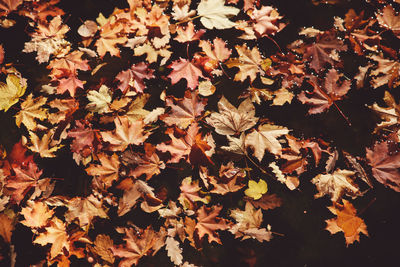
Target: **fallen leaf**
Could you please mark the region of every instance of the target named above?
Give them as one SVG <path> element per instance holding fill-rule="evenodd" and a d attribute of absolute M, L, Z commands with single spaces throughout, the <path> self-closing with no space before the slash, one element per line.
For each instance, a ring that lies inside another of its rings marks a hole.
<path fill-rule="evenodd" d="M 173 70 L 172 71 L 168 76 L 171 80 L 171 84 L 173 85 L 177 83 L 178 81 L 182 79 L 186 79 L 187 83 L 187 87 L 193 90 L 198 86 L 198 81 L 199 77 L 204 77 L 201 70 L 194 64 L 190 61 L 186 59 L 182 58 L 178 59 L 180 60 L 174 61 L 167 67 Z"/>
<path fill-rule="evenodd" d="M 59 219 L 56 217 L 50 221 L 50 225 L 44 229 L 47 230 L 39 234 L 32 243 L 39 244 L 43 246 L 47 244 L 51 244 L 50 254 L 50 258 L 52 259 L 61 254 L 63 254 L 63 247 L 68 251 L 70 247 L 70 245 L 68 241 L 68 237 L 65 224 Z"/>
<path fill-rule="evenodd" d="M 245 131 L 251 128 L 257 123 L 258 119 L 255 115 L 255 108 L 250 99 L 247 99 L 242 102 L 237 109 L 223 96 L 218 103 L 219 113 L 213 112 L 210 117 L 206 118 L 206 122 L 215 128 L 215 130 L 218 134 L 225 135 L 234 135 Z"/>
<path fill-rule="evenodd" d="M 123 151 L 131 144 L 137 145 L 141 144 L 146 140 L 150 133 L 143 134 L 143 130 L 144 124 L 142 120 L 135 121 L 131 123 L 128 118 L 124 117 L 115 117 L 114 122 L 116 127 L 115 131 L 111 132 L 102 132 L 100 133 L 104 141 L 109 142 L 110 144 L 110 149 L 113 151 Z"/>
<path fill-rule="evenodd" d="M 196 92 L 192 92 L 187 90 L 183 99 L 178 99 L 171 97 L 166 98 L 165 102 L 167 107 L 171 107 L 171 111 L 161 118 L 166 124 L 170 126 L 175 125 L 183 129 L 185 129 L 192 123 L 196 121 L 196 117 L 200 116 L 203 112 L 205 106 L 207 102 L 207 99 L 200 99 Z"/>
<path fill-rule="evenodd" d="M 389 154 L 389 148 L 387 142 L 381 142 L 374 145 L 373 149 L 366 149 L 366 157 L 369 163 L 372 168 L 372 173 L 375 179 L 382 184 L 391 188 L 396 191 L 400 192 L 400 173 L 398 169 L 400 166 L 400 153 L 394 154 Z"/>
<path fill-rule="evenodd" d="M 0 110 L 4 110 L 5 112 L 12 106 L 18 102 L 20 97 L 25 93 L 27 86 L 27 85 L 23 83 L 22 79 L 16 75 L 13 74 L 9 74 L 6 79 L 6 84 L 1 82 L 0 83 Z"/>
<path fill-rule="evenodd" d="M 352 244 L 356 241 L 359 241 L 360 233 L 362 233 L 368 237 L 368 233 L 366 225 L 362 219 L 357 216 L 357 212 L 353 205 L 349 202 L 343 198 L 343 205 L 336 203 L 328 209 L 334 214 L 337 215 L 337 218 L 326 220 L 327 225 L 326 229 L 332 234 L 342 231 L 345 237 L 346 245 Z"/>
<path fill-rule="evenodd" d="M 226 64 L 229 68 L 235 67 L 239 67 L 239 72 L 235 75 L 234 80 L 243 82 L 249 77 L 252 83 L 256 78 L 258 73 L 262 75 L 266 74 L 262 67 L 264 61 L 261 57 L 260 53 L 257 47 L 254 47 L 250 50 L 245 43 L 241 46 L 237 45 L 235 47 L 239 55 L 239 58 L 232 58 L 227 61 Z"/>
<path fill-rule="evenodd" d="M 255 200 L 257 200 L 261 198 L 263 194 L 267 193 L 268 189 L 267 183 L 264 180 L 260 179 L 258 183 L 253 180 L 249 180 L 248 185 L 248 189 L 245 190 L 245 195 L 254 199 Z"/>
<path fill-rule="evenodd" d="M 289 133 L 289 130 L 285 127 L 267 124 L 262 124 L 264 125 L 259 126 L 258 130 L 252 132 L 246 136 L 246 146 L 249 146 L 253 148 L 255 157 L 260 161 L 262 161 L 266 150 L 275 155 L 281 155 L 282 151 L 282 147 L 280 143 L 277 138 L 281 136 Z"/>
<path fill-rule="evenodd" d="M 35 202 L 30 200 L 27 202 L 28 206 L 23 208 L 22 209 L 20 213 L 20 214 L 24 216 L 26 220 L 20 221 L 20 222 L 26 226 L 32 228 L 39 228 L 45 226 L 50 218 L 54 215 L 54 210 L 49 210 L 48 206 L 45 203 L 38 201 Z"/>
<path fill-rule="evenodd" d="M 321 197 L 325 195 L 329 195 L 334 203 L 335 202 L 339 201 L 342 197 L 345 194 L 349 196 L 356 196 L 360 194 L 359 188 L 353 181 L 350 177 L 355 175 L 355 172 L 347 170 L 336 169 L 332 174 L 320 174 L 313 178 L 311 182 L 316 185 L 317 189 L 320 192 L 315 195 L 315 199 Z"/>
<path fill-rule="evenodd" d="M 240 10 L 237 8 L 229 6 L 225 6 L 225 1 L 221 0 L 202 0 L 199 4 L 197 8 L 198 15 L 201 16 L 200 20 L 203 25 L 208 29 L 214 29 L 212 28 L 221 29 L 226 29 L 234 27 L 235 23 L 229 20 L 228 17 L 234 16 L 238 14 Z"/>
<path fill-rule="evenodd" d="M 175 265 L 181 265 L 183 260 L 182 250 L 179 246 L 179 242 L 175 240 L 175 239 L 171 237 L 167 237 L 166 239 L 165 246 L 167 253 L 168 256 Z"/>
<path fill-rule="evenodd" d="M 200 241 L 206 235 L 208 235 L 208 242 L 210 243 L 214 241 L 219 244 L 222 244 L 218 234 L 216 231 L 219 230 L 225 230 L 229 228 L 229 225 L 226 220 L 221 218 L 217 217 L 219 213 L 222 209 L 222 206 L 214 206 L 209 208 L 202 206 L 197 212 L 197 222 L 195 228 L 197 231 Z"/>

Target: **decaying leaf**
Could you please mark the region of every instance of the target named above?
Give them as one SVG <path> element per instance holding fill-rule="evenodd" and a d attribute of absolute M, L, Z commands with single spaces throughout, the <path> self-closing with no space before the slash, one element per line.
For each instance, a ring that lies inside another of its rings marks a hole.
<path fill-rule="evenodd" d="M 334 214 L 337 215 L 337 218 L 326 220 L 327 225 L 326 229 L 332 234 L 342 231 L 345 237 L 346 245 L 352 244 L 356 241 L 360 241 L 360 233 L 362 233 L 368 237 L 367 227 L 365 223 L 362 219 L 357 216 L 357 212 L 353 205 L 349 202 L 343 198 L 343 205 L 336 203 L 328 209 Z"/>
<path fill-rule="evenodd" d="M 218 103 L 219 113 L 213 112 L 211 116 L 206 119 L 207 123 L 214 127 L 216 132 L 222 135 L 234 135 L 245 131 L 251 128 L 257 123 L 258 119 L 255 115 L 255 108 L 250 99 L 245 100 L 236 108 L 223 96 Z"/>

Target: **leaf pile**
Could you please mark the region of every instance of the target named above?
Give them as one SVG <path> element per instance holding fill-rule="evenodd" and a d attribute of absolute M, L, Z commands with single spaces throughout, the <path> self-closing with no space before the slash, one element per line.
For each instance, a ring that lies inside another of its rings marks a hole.
<path fill-rule="evenodd" d="M 195 266 L 183 256 L 188 248 L 200 251 L 210 244 L 224 245 L 221 236 L 231 233 L 234 239 L 273 242 L 274 232 L 264 217 L 272 209 L 287 205 L 280 197 L 280 193 L 301 190 L 305 183 L 315 185 L 315 198 L 324 197 L 333 204 L 328 209 L 337 217 L 326 219 L 326 229 L 332 234 L 343 232 L 346 246 L 360 240 L 360 234 L 368 236 L 367 226 L 350 200 L 369 194 L 378 183 L 400 192 L 399 116 L 400 108 L 394 96 L 400 84 L 399 52 L 391 43 L 400 37 L 400 5 L 381 0 L 365 2 L 376 11 L 371 16 L 351 9 L 342 17 L 336 16 L 330 29 L 299 28 L 297 39 L 281 49 L 275 39 L 291 20 L 274 7 L 260 1 L 187 0 L 143 1 L 126 0 L 125 8 L 116 8 L 107 17 L 100 13 L 95 20 L 85 20 L 73 33 L 62 9 L 58 7 L 60 0 L 40 1 L 0 0 L 0 25 L 11 30 L 15 27 L 14 15 L 26 21 L 29 38 L 21 52 L 35 54 L 36 66 L 43 66 L 49 71 L 46 78 L 36 89 L 18 70 L 18 64 L 7 56 L 7 50 L 0 46 L 0 111 L 15 119 L 20 135 L 13 146 L 1 146 L 0 199 L 1 242 L 10 249 L 2 257 L 15 265 L 15 254 L 12 235 L 20 224 L 32 233 L 32 243 L 45 247 L 46 255 L 40 264 L 69 266 L 80 260 L 96 266 L 130 266 L 140 264 L 143 259 L 165 250 L 172 264 L 180 266 Z M 263 109 L 272 107 L 284 112 L 290 105 L 302 105 L 307 112 L 304 116 L 316 117 L 333 109 L 337 110 L 337 118 L 352 128 L 352 118 L 341 107 L 341 101 L 356 93 L 379 89 L 386 92 L 379 103 L 364 103 L 381 118 L 371 136 L 375 142 L 366 147 L 363 155 L 353 155 L 321 137 L 307 137 L 289 127 L 273 121 Z M 45 165 L 66 154 L 82 172 L 83 194 L 62 194 L 66 177 L 55 177 Z M 105 70 L 123 55 L 126 63 L 111 75 Z M 227 93 L 226 83 L 241 88 L 238 100 Z M 351 72 L 346 69 L 349 59 L 364 63 Z M 263 50 L 261 45 L 267 41 L 276 45 L 276 52 Z M 150 218 L 143 224 L 139 216 Z"/>

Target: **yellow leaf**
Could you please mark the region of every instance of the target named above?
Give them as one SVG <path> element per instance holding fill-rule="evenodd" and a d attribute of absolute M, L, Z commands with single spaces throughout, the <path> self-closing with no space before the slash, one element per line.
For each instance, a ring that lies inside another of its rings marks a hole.
<path fill-rule="evenodd" d="M 6 84 L 0 82 L 0 110 L 4 110 L 5 112 L 13 105 L 18 102 L 19 98 L 20 97 L 24 94 L 26 89 L 26 85 L 24 86 L 21 85 L 21 80 L 18 76 L 11 74 L 9 75 L 8 75 L 6 80 Z"/>
<path fill-rule="evenodd" d="M 249 188 L 245 190 L 245 195 L 254 199 L 255 200 L 259 199 L 261 198 L 263 194 L 267 193 L 268 189 L 267 183 L 264 180 L 260 179 L 258 183 L 253 180 L 249 180 L 248 185 Z"/>

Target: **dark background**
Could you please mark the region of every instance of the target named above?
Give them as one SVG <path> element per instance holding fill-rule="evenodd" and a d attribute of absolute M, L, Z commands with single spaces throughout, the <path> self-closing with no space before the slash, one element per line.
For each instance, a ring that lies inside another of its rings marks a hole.
<path fill-rule="evenodd" d="M 283 206 L 271 211 L 264 212 L 264 221 L 272 226 L 272 230 L 284 236 L 276 235 L 270 242 L 261 244 L 256 241 L 248 240 L 241 242 L 228 233 L 220 235 L 224 245 L 208 244 L 199 252 L 188 246 L 184 248 L 184 259 L 192 263 L 203 266 L 247 266 L 246 261 L 256 260 L 256 266 L 399 266 L 400 242 L 400 219 L 399 213 L 400 194 L 375 182 L 374 187 L 362 197 L 352 201 L 358 211 L 365 209 L 359 217 L 364 218 L 370 237 L 362 235 L 360 241 L 346 247 L 343 234 L 332 235 L 324 229 L 326 225 L 324 220 L 334 217 L 326 207 L 332 205 L 327 198 L 315 200 L 313 196 L 316 192 L 315 188 L 309 181 L 316 173 L 309 173 L 301 177 L 300 190 L 292 191 L 270 182 L 270 192 L 278 194 L 283 200 Z M 378 119 L 366 106 L 382 98 L 384 88 L 376 89 L 366 88 L 359 90 L 352 89 L 345 100 L 338 103 L 353 124 L 350 128 L 333 107 L 324 114 L 313 116 L 306 116 L 307 108 L 295 101 L 289 106 L 279 107 L 257 106 L 257 113 L 280 125 L 293 129 L 292 134 L 298 137 L 320 137 L 330 142 L 332 146 L 345 150 L 355 156 L 365 156 L 365 147 L 370 147 L 375 140 L 371 133 Z M 263 1 L 262 4 L 276 7 L 289 25 L 274 37 L 283 50 L 287 45 L 298 38 L 297 31 L 304 26 L 311 26 L 323 30 L 331 28 L 334 16 L 343 17 L 350 7 L 358 11 L 365 9 L 368 15 L 374 11 L 363 1 L 343 1 L 337 5 L 313 5 L 309 0 L 278 0 L 274 1 Z M 31 90 L 46 82 L 48 71 L 43 64 L 39 66 L 34 60 L 35 54 L 22 54 L 23 44 L 31 39 L 24 31 L 27 27 L 26 22 L 16 16 L 18 24 L 10 29 L 0 29 L 0 41 L 4 46 L 6 53 L 6 62 L 12 62 L 27 80 Z M 66 13 L 63 20 L 72 28 L 67 38 L 71 43 L 78 42 L 76 31 L 85 19 L 95 19 L 101 11 L 107 17 L 115 7 L 123 8 L 127 6 L 124 1 L 104 0 L 62 0 L 59 5 Z M 41 166 L 51 175 L 55 177 L 63 176 L 65 180 L 61 194 L 79 195 L 83 189 L 82 178 L 86 175 L 83 168 L 76 166 L 70 155 L 62 152 L 58 158 L 43 162 Z M 18 224 L 13 237 L 17 253 L 17 266 L 27 266 L 44 257 L 44 248 L 30 244 L 32 236 L 30 230 Z M 0 142 L 9 148 L 19 140 L 20 132 L 9 112 L 0 114 Z M 239 102 L 236 98 L 248 85 L 228 84 L 222 86 L 223 94 L 235 104 Z M 145 258 L 140 261 L 139 266 L 170 266 L 166 253 L 162 250 L 154 258 Z M 101 75 L 114 75 L 129 64 L 129 59 L 123 58 L 112 59 Z M 275 46 L 268 40 L 261 40 L 259 47 L 266 57 L 277 51 Z M 229 31 L 221 31 L 213 35 L 222 37 L 232 43 L 242 43 Z M 358 67 L 359 62 L 350 60 L 345 67 L 345 73 L 354 74 Z M 96 231 L 106 230 L 114 225 L 100 222 Z M 72 266 L 87 266 L 84 261 L 75 261 Z M 163 176 L 174 177 L 176 173 L 169 171 Z"/>

